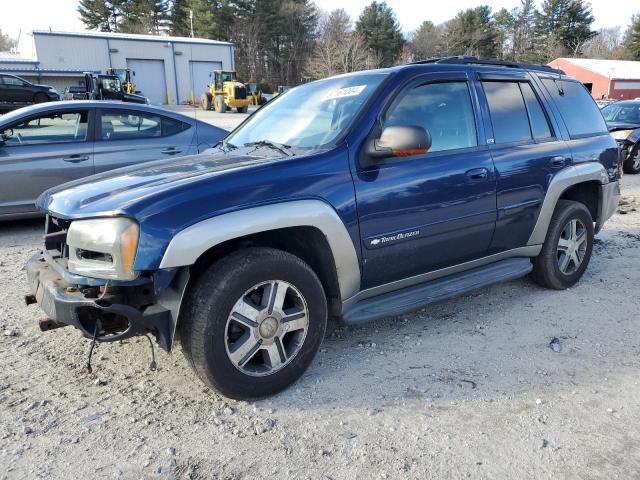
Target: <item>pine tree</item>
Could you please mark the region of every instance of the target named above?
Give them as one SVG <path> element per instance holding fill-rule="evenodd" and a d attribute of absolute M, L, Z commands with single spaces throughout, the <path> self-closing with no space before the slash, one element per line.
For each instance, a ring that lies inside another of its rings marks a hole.
<path fill-rule="evenodd" d="M 174 0 L 171 5 L 169 17 L 171 35 L 188 37 L 191 33 L 190 22 L 190 10 L 188 0 Z"/>
<path fill-rule="evenodd" d="M 452 40 L 450 55 L 470 55 L 488 58 L 495 58 L 498 54 L 499 33 L 497 29 L 491 13 L 491 8 L 487 6 L 480 6 L 475 8 L 466 10 L 459 13 L 452 22 L 448 22 L 448 30 L 447 34 Z"/>
<path fill-rule="evenodd" d="M 1 29 L 0 30 L 0 52 L 8 51 L 15 47 L 16 45 L 16 41 L 8 35 L 3 33 Z"/>
<path fill-rule="evenodd" d="M 356 32 L 363 37 L 367 45 L 378 58 L 378 62 L 380 67 L 392 66 L 399 58 L 402 52 L 404 40 L 401 30 L 396 18 L 394 11 L 384 2 L 374 1 L 364 9 L 356 24 Z"/>
<path fill-rule="evenodd" d="M 99 30 L 105 32 L 115 32 L 119 31 L 119 23 L 123 14 L 124 5 L 127 0 L 80 0 L 78 10 L 81 20 L 90 30 Z"/>
<path fill-rule="evenodd" d="M 580 54 L 587 41 L 594 37 L 598 33 L 590 29 L 595 19 L 592 14 L 590 5 L 583 0 L 546 0 L 542 3 L 541 10 L 535 16 L 537 41 L 540 54 L 555 57 L 559 54 L 570 54 L 576 56 Z"/>
<path fill-rule="evenodd" d="M 169 28 L 169 5 L 167 0 L 126 0 L 123 6 L 123 17 L 119 27 L 119 32 L 129 33 L 152 34 L 156 35 L 167 32 Z"/>
<path fill-rule="evenodd" d="M 640 60 L 640 13 L 633 16 L 631 25 L 625 35 L 624 46 L 625 44 L 626 56 L 631 60 Z"/>

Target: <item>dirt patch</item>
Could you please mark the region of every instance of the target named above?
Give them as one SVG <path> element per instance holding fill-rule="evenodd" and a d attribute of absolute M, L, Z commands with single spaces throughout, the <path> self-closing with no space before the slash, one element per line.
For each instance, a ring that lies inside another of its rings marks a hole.
<path fill-rule="evenodd" d="M 158 371 L 149 371 L 150 351 L 146 338 L 96 347 L 93 375 L 83 370 L 89 343 L 68 327 L 42 334 L 36 324 L 42 314 L 36 306 L 25 307 L 21 300 L 27 289 L 23 265 L 41 243 L 40 221 L 0 226 L 0 478 L 261 478 L 362 479 L 385 478 L 635 478 L 640 470 L 640 385 L 640 332 L 638 288 L 640 281 L 640 216 L 635 199 L 640 197 L 640 176 L 625 176 L 623 186 L 625 215 L 616 215 L 600 234 L 587 274 L 575 288 L 560 292 L 544 290 L 526 279 L 495 286 L 400 317 L 383 320 L 359 327 L 333 326 L 315 363 L 299 382 L 276 397 L 254 403 L 230 401 L 205 390 L 190 371 L 180 352 L 158 354 Z"/>

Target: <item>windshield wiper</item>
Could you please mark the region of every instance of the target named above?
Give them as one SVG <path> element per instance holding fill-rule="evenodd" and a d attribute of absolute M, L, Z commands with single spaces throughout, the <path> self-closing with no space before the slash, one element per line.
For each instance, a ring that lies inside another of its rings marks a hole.
<path fill-rule="evenodd" d="M 261 141 L 252 142 L 244 144 L 244 147 L 260 147 L 265 146 L 279 151 L 287 156 L 291 156 L 296 155 L 289 150 L 293 147 L 289 145 L 277 143 L 269 140 L 259 140 Z"/>

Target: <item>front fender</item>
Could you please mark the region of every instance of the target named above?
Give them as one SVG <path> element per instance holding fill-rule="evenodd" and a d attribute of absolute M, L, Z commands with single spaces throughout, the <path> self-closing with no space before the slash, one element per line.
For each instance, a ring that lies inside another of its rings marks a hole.
<path fill-rule="evenodd" d="M 199 222 L 177 233 L 170 242 L 160 264 L 160 269 L 193 265 L 201 255 L 213 247 L 227 241 L 257 233 L 284 228 L 297 227 L 315 227 L 325 235 L 332 252 L 337 271 L 337 276 L 342 300 L 357 294 L 360 288 L 360 270 L 356 250 L 345 226 L 333 208 L 323 201 L 317 200 L 300 200 L 255 207 L 225 214 Z"/>

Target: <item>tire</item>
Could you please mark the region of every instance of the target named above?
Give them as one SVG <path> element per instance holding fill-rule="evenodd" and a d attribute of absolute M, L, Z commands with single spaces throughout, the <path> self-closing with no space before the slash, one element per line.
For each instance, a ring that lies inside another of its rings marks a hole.
<path fill-rule="evenodd" d="M 632 147 L 631 152 L 627 159 L 623 162 L 623 169 L 624 173 L 631 174 L 636 174 L 640 173 L 640 142 Z"/>
<path fill-rule="evenodd" d="M 240 113 L 247 113 L 248 109 L 248 106 L 243 106 L 245 107 L 237 107 L 237 112 Z"/>
<path fill-rule="evenodd" d="M 209 94 L 202 94 L 200 100 L 201 109 L 206 111 L 211 110 L 211 95 Z"/>
<path fill-rule="evenodd" d="M 41 93 L 36 93 L 34 97 L 34 103 L 44 103 L 48 101 L 48 98 L 46 94 L 39 92 Z"/>
<path fill-rule="evenodd" d="M 544 287 L 559 290 L 566 289 L 576 284 L 583 274 L 587 267 L 591 257 L 594 239 L 594 231 L 593 220 L 589 211 L 585 205 L 574 201 L 560 200 L 552 217 L 541 253 L 535 259 L 532 277 L 535 282 Z M 575 231 L 571 226 L 575 224 Z M 576 256 L 571 256 L 574 251 Z"/>
<path fill-rule="evenodd" d="M 217 95 L 215 99 L 215 108 L 216 112 L 221 113 L 225 113 L 227 108 L 223 95 Z"/>
<path fill-rule="evenodd" d="M 180 338 L 184 353 L 195 372 L 204 383 L 226 396 L 236 399 L 249 400 L 273 395 L 295 382 L 309 366 L 316 354 L 324 337 L 327 321 L 327 303 L 322 284 L 312 269 L 299 258 L 286 252 L 270 248 L 247 248 L 233 253 L 210 266 L 196 281 L 185 298 L 185 307 L 181 315 Z M 276 292 L 272 303 L 270 294 Z"/>

